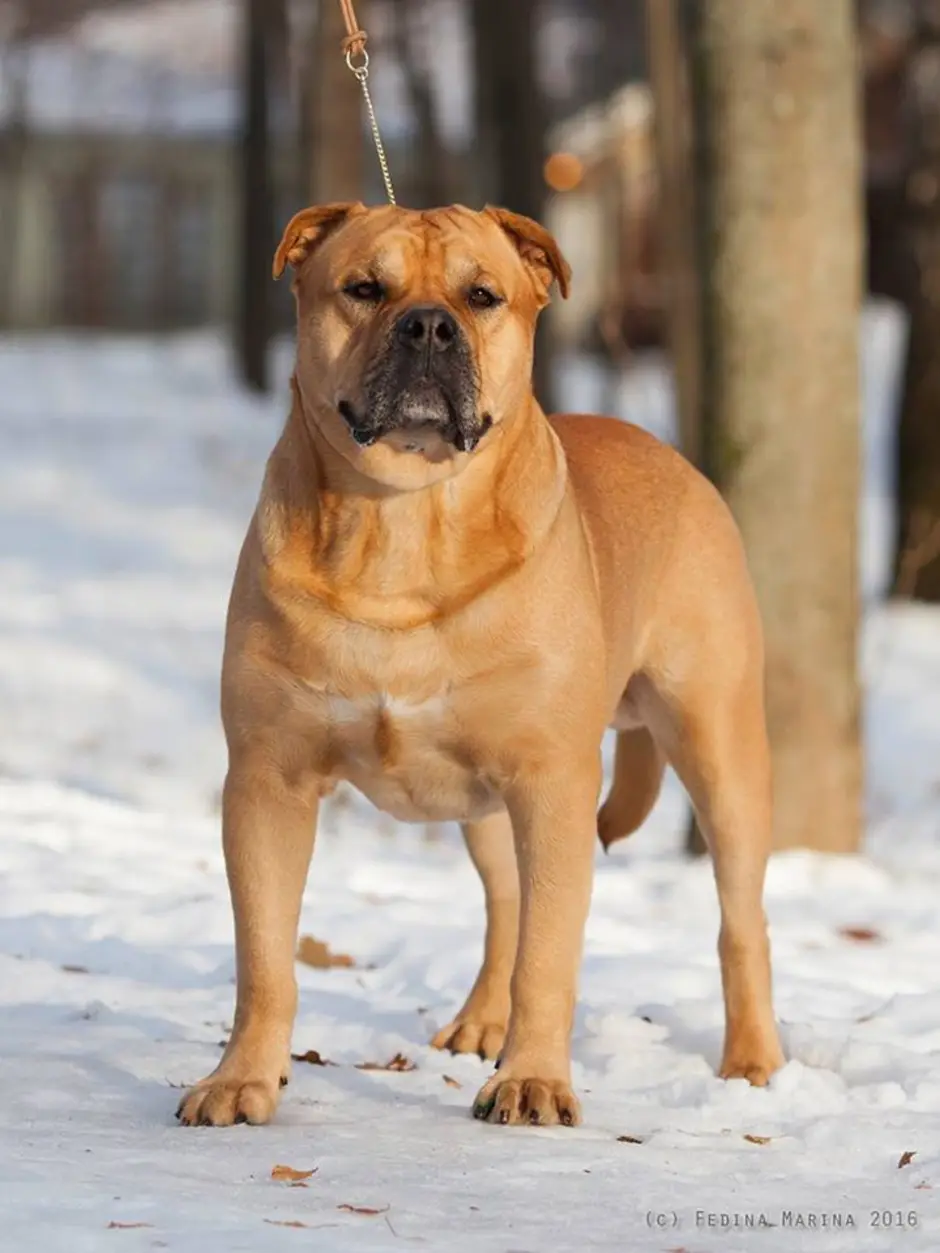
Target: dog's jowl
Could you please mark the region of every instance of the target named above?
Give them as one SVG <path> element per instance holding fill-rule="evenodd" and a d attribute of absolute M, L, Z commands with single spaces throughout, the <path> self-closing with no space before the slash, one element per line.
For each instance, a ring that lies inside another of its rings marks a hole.
<path fill-rule="evenodd" d="M 432 1043 L 501 1061 L 473 1102 L 476 1115 L 498 1123 L 576 1124 L 580 1106 L 570 1084 L 569 1042 L 597 834 L 605 846 L 637 829 L 656 799 L 665 763 L 672 763 L 689 793 L 713 856 L 721 910 L 719 949 L 727 1020 L 721 1074 L 763 1084 L 783 1060 L 775 1025 L 762 890 L 770 837 L 770 777 L 763 705 L 762 633 L 738 533 L 719 495 L 682 457 L 632 425 L 592 416 L 545 417 L 531 391 L 533 327 L 554 283 L 566 294 L 570 271 L 553 238 L 536 223 L 500 209 L 422 211 L 345 204 L 306 209 L 290 221 L 275 259 L 275 274 L 291 266 L 299 316 L 291 411 L 272 456 L 239 562 L 230 604 L 223 672 L 223 716 L 230 758 L 223 803 L 223 839 L 236 925 L 238 984 L 234 1032 L 218 1068 L 184 1096 L 179 1115 L 186 1124 L 262 1123 L 272 1117 L 287 1073 L 296 1000 L 293 953 L 320 798 L 343 779 L 398 819 L 458 819 L 486 890 L 487 930 L 484 964 L 462 1010 Z M 601 739 L 610 725 L 618 730 L 613 784 L 598 814 Z"/>

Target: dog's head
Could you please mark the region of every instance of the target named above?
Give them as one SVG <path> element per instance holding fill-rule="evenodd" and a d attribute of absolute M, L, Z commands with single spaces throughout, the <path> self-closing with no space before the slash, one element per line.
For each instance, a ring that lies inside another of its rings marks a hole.
<path fill-rule="evenodd" d="M 389 206 L 370 210 L 359 204 L 338 204 L 304 209 L 289 222 L 274 259 L 275 277 L 292 265 L 298 313 L 297 381 L 305 402 L 334 448 L 359 462 L 367 474 L 404 487 L 452 473 L 490 430 L 524 402 L 531 388 L 533 335 L 538 312 L 547 303 L 553 279 L 566 296 L 570 270 L 551 234 L 532 220 L 495 207 L 475 212 L 459 206 L 422 212 Z"/>

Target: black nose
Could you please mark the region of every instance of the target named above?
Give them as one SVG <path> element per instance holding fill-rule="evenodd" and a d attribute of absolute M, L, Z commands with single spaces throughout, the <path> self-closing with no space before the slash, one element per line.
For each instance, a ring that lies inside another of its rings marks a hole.
<path fill-rule="evenodd" d="M 456 320 L 446 309 L 436 306 L 415 306 L 401 316 L 396 325 L 396 335 L 402 344 L 415 349 L 433 352 L 443 352 L 450 348 L 457 339 L 458 329 Z"/>

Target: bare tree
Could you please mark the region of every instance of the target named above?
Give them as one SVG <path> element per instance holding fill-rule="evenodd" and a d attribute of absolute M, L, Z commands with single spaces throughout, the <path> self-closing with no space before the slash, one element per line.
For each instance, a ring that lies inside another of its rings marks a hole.
<path fill-rule="evenodd" d="M 241 283 L 237 322 L 238 361 L 242 378 L 247 386 L 263 392 L 268 386 L 268 348 L 270 329 L 269 261 L 274 228 L 273 217 L 268 114 L 267 41 L 268 0 L 245 0 L 243 11 L 243 41 L 242 88 L 243 116 L 241 136 L 241 204 L 242 210 Z"/>
<path fill-rule="evenodd" d="M 910 329 L 898 442 L 898 524 L 895 593 L 940 603 L 940 3 L 920 4 L 913 49 L 907 64 L 907 99 L 912 157 L 905 184 L 904 233 L 913 281 L 909 295 Z"/>
<path fill-rule="evenodd" d="M 537 41 L 541 5 L 535 0 L 472 0 L 475 106 L 475 144 L 477 156 L 477 185 L 482 199 L 494 202 L 538 220 L 542 216 L 545 190 L 543 176 L 547 108 L 538 72 Z M 540 401 L 549 410 L 552 406 L 551 354 L 547 320 L 541 319 L 535 357 L 535 388 Z"/>
<path fill-rule="evenodd" d="M 668 337 L 674 377 L 680 449 L 693 464 L 700 461 L 699 391 L 700 387 L 699 299 L 694 242 L 694 184 L 692 174 L 691 129 L 688 113 L 686 66 L 677 0 L 646 0 L 650 73 L 654 94 L 660 249 L 665 278 Z"/>
<path fill-rule="evenodd" d="M 412 194 L 408 200 L 416 207 L 431 207 L 449 203 L 453 198 L 450 187 L 448 154 L 441 131 L 429 70 L 427 40 L 431 0 L 395 0 L 392 13 L 395 54 L 403 75 L 417 136 L 414 166 L 411 180 Z"/>
<path fill-rule="evenodd" d="M 15 285 L 22 207 L 21 199 L 23 170 L 26 161 L 29 138 L 27 83 L 29 50 L 25 36 L 26 13 L 20 4 L 10 11 L 8 29 L 0 50 L 0 65 L 6 85 L 7 102 L 6 115 L 0 134 L 0 215 L 5 225 L 0 237 L 0 327 L 15 316 Z"/>
<path fill-rule="evenodd" d="M 703 457 L 706 468 L 726 496 L 741 528 L 763 615 L 766 635 L 768 720 L 775 767 L 775 837 L 777 845 L 849 851 L 859 844 L 862 773 L 857 669 L 859 438 L 858 325 L 861 268 L 860 187 L 855 27 L 852 0 L 703 0 L 694 6 L 696 107 L 701 120 L 700 159 L 701 256 L 703 267 Z"/>
<path fill-rule="evenodd" d="M 316 21 L 313 25 L 305 62 L 303 89 L 308 169 L 309 199 L 313 202 L 360 200 L 364 198 L 364 137 L 360 89 L 345 63 L 341 49 L 346 32 L 339 3 L 335 0 L 318 0 Z M 369 7 L 364 0 L 357 0 L 356 7 L 360 23 L 368 30 Z"/>

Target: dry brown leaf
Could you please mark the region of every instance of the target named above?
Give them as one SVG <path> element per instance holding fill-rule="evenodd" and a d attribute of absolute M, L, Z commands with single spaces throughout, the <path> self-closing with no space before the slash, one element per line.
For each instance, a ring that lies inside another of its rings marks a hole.
<path fill-rule="evenodd" d="M 128 1222 L 112 1221 L 107 1224 L 107 1229 L 131 1229 L 152 1228 L 154 1225 L 146 1222 Z"/>
<path fill-rule="evenodd" d="M 357 1206 L 345 1203 L 336 1206 L 338 1210 L 355 1214 L 369 1216 L 377 1216 L 388 1212 L 390 1206 L 386 1206 L 381 1208 L 376 1208 Z"/>
<path fill-rule="evenodd" d="M 916 1151 L 904 1151 L 901 1155 L 897 1164 L 897 1168 L 900 1169 L 909 1165 L 913 1160 L 916 1155 Z"/>
<path fill-rule="evenodd" d="M 746 1134 L 742 1137 L 748 1142 L 759 1145 L 765 1145 L 771 1142 L 771 1137 L 751 1134 Z"/>
<path fill-rule="evenodd" d="M 358 1063 L 355 1068 L 366 1071 L 384 1071 L 409 1072 L 417 1069 L 417 1065 L 411 1061 L 399 1052 L 386 1063 L 368 1062 Z"/>
<path fill-rule="evenodd" d="M 293 1061 L 320 1066 L 336 1066 L 336 1063 L 324 1058 L 316 1049 L 310 1049 L 301 1054 L 292 1053 L 291 1057 Z"/>
<path fill-rule="evenodd" d="M 267 1224 L 296 1229 L 306 1229 L 309 1225 L 299 1220 L 274 1220 L 265 1218 L 263 1221 Z"/>
<path fill-rule="evenodd" d="M 298 961 L 317 969 L 325 969 L 335 967 L 353 968 L 356 963 L 351 956 L 339 953 L 333 953 L 327 944 L 309 935 L 300 937 L 296 955 Z"/>
<path fill-rule="evenodd" d="M 315 1167 L 309 1170 L 298 1170 L 288 1165 L 278 1164 L 273 1167 L 271 1173 L 272 1180 L 283 1181 L 296 1181 L 308 1179 L 316 1173 L 319 1168 Z"/>
<path fill-rule="evenodd" d="M 64 973 L 88 974 L 89 972 L 88 968 L 82 965 L 65 963 L 60 968 Z"/>
<path fill-rule="evenodd" d="M 933 1185 L 927 1182 L 922 1182 L 914 1186 L 916 1190 L 932 1190 Z"/>
<path fill-rule="evenodd" d="M 860 943 L 868 943 L 881 941 L 882 937 L 879 932 L 872 928 L 861 926 L 844 926 L 839 929 L 839 934 L 844 938 Z"/>
<path fill-rule="evenodd" d="M 617 1142 L 636 1144 L 641 1144 L 644 1142 L 642 1138 L 630 1135 L 622 1135 L 617 1137 Z"/>
<path fill-rule="evenodd" d="M 463 1085 L 456 1079 L 451 1076 L 445 1074 L 442 1076 L 445 1084 L 450 1087 L 458 1089 L 461 1089 Z"/>

